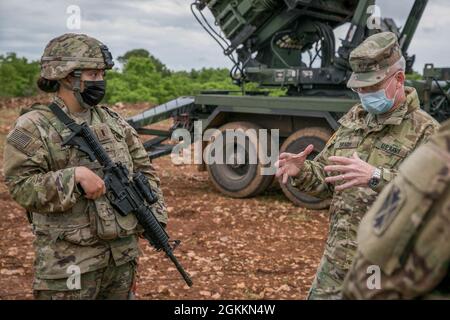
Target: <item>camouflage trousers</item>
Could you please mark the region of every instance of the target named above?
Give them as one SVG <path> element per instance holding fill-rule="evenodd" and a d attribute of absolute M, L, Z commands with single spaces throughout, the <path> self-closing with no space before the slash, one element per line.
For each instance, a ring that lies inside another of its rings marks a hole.
<path fill-rule="evenodd" d="M 342 299 L 342 286 L 343 282 L 348 270 L 344 270 L 335 265 L 331 263 L 325 255 L 322 258 L 315 277 L 306 299 L 311 300 L 335 300 Z"/>
<path fill-rule="evenodd" d="M 37 283 L 39 288 L 46 287 L 46 289 L 33 290 L 34 297 L 38 300 L 92 300 L 96 299 L 101 300 L 123 300 L 134 299 L 134 291 L 137 265 L 135 261 L 131 261 L 117 267 L 111 259 L 109 266 L 97 270 L 85 273 L 80 275 L 80 280 L 81 288 L 73 290 L 68 289 L 67 279 L 57 279 L 49 280 L 35 279 L 35 287 Z"/>

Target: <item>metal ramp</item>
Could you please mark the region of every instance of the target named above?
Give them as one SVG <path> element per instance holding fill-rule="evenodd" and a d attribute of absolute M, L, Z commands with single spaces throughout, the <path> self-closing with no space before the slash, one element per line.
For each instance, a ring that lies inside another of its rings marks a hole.
<path fill-rule="evenodd" d="M 173 117 L 174 118 L 181 115 L 188 114 L 195 108 L 194 101 L 194 97 L 180 97 L 178 98 L 152 108 L 132 117 L 125 119 L 140 134 L 157 136 L 143 143 L 150 159 L 154 159 L 171 153 L 174 145 L 167 144 L 163 144 L 163 142 L 170 138 L 172 131 L 177 127 L 175 126 L 168 130 L 160 130 L 145 128 L 144 127 Z"/>
<path fill-rule="evenodd" d="M 189 96 L 185 97 L 180 97 L 163 104 L 159 105 L 127 119 L 128 122 L 136 129 L 155 123 L 162 121 L 181 114 L 185 113 L 189 113 L 194 107 L 194 97 Z"/>

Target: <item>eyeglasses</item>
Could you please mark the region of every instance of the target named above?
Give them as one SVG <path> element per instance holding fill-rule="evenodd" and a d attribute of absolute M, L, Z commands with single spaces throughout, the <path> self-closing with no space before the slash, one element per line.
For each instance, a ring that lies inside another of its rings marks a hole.
<path fill-rule="evenodd" d="M 396 72 L 390 76 L 379 83 L 376 84 L 371 86 L 358 88 L 351 88 L 352 91 L 356 93 L 360 93 L 375 92 L 380 90 L 384 88 L 385 83 L 390 79 L 391 79 L 399 73 L 397 72 Z"/>

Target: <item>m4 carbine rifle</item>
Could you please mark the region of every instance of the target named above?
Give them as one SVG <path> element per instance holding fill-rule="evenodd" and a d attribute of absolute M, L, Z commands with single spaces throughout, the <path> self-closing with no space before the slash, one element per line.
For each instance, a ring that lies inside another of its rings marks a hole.
<path fill-rule="evenodd" d="M 53 102 L 49 107 L 58 119 L 64 123 L 72 132 L 63 142 L 62 145 L 71 145 L 76 147 L 87 154 L 92 162 L 96 160 L 103 166 L 104 179 L 103 177 L 106 188 L 106 196 L 112 205 L 121 215 L 125 216 L 131 213 L 135 215 L 139 223 L 144 229 L 143 235 L 157 251 L 163 250 L 169 259 L 173 262 L 187 284 L 191 287 L 193 283 L 188 274 L 183 268 L 174 255 L 173 251 L 180 241 L 175 239 L 173 247 L 170 244 L 168 235 L 156 218 L 151 209 L 150 206 L 158 200 L 151 188 L 145 175 L 139 171 L 134 173 L 132 179 L 129 178 L 129 170 L 120 162 L 115 163 L 111 159 L 92 131 L 86 123 L 78 124 L 72 119 L 58 106 Z"/>

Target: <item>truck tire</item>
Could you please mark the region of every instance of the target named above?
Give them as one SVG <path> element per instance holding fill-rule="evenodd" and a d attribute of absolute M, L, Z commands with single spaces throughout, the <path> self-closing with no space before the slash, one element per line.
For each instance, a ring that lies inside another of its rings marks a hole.
<path fill-rule="evenodd" d="M 261 175 L 261 170 L 264 166 L 260 161 L 258 152 L 256 152 L 257 156 L 258 164 L 248 164 L 248 153 L 245 151 L 245 164 L 237 164 L 233 165 L 225 164 L 207 164 L 206 166 L 210 180 L 216 189 L 225 195 L 236 198 L 244 198 L 254 196 L 262 192 L 270 185 L 273 180 L 274 175 Z M 252 148 L 257 151 L 260 142 L 258 130 L 263 128 L 255 124 L 248 122 L 230 122 L 218 128 L 225 142 L 225 130 L 230 129 L 242 129 L 243 131 L 237 131 L 237 134 L 242 134 L 245 141 L 248 141 L 248 149 Z M 233 150 L 247 150 L 238 142 L 231 143 L 226 141 L 223 149 L 225 154 L 227 149 L 232 148 L 236 148 Z M 250 137 L 243 132 L 253 128 L 257 134 Z M 206 151 L 208 157 L 214 151 Z M 270 132 L 267 140 L 270 141 Z M 211 141 L 207 148 L 213 143 Z"/>
<path fill-rule="evenodd" d="M 324 147 L 326 143 L 332 135 L 331 131 L 325 128 L 317 127 L 311 127 L 298 130 L 292 134 L 285 140 L 280 149 L 280 154 L 283 152 L 298 153 L 305 149 L 310 144 L 314 144 L 314 150 L 307 159 L 313 159 Z M 330 203 L 330 199 L 322 200 L 308 195 L 291 186 L 289 183 L 285 184 L 279 183 L 284 194 L 296 205 L 310 209 L 324 209 L 328 207 Z"/>

